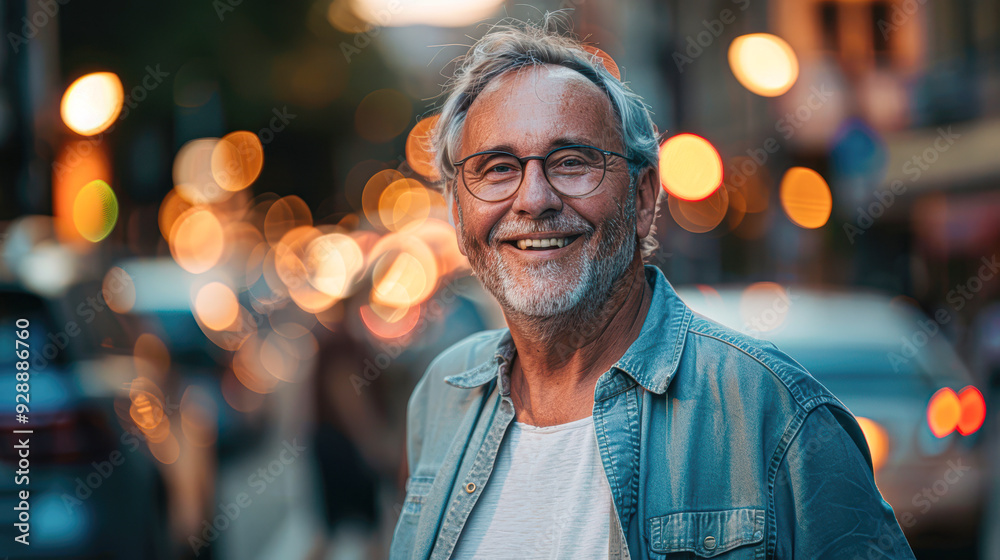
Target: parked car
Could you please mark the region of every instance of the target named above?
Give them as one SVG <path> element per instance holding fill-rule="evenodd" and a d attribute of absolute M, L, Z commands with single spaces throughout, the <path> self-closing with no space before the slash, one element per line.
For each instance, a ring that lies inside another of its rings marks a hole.
<path fill-rule="evenodd" d="M 831 391 L 857 416 L 872 451 L 876 482 L 884 498 L 893 506 L 896 516 L 915 551 L 945 550 L 974 558 L 991 477 L 983 448 L 985 403 L 979 389 L 972 387 L 972 376 L 947 339 L 947 325 L 954 319 L 949 309 L 939 310 L 930 319 L 908 300 L 869 292 L 787 288 L 769 282 L 744 286 L 697 286 L 678 289 L 681 298 L 696 312 L 738 330 L 772 342 L 798 362 Z"/>

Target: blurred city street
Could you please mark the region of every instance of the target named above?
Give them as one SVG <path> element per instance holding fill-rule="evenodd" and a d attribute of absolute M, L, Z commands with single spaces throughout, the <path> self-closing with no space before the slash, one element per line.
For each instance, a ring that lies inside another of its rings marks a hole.
<path fill-rule="evenodd" d="M 11 0 L 0 2 L 0 398 L 0 557 L 42 559 L 384 559 L 406 495 L 406 400 L 436 355 L 473 332 L 504 327 L 504 316 L 459 249 L 451 200 L 443 191 L 431 144 L 443 86 L 467 47 L 501 19 L 535 20 L 559 9 L 594 56 L 649 104 L 660 136 L 659 250 L 650 258 L 693 310 L 750 335 L 774 341 L 847 405 L 866 434 L 878 485 L 919 559 L 1000 559 L 1000 133 L 1000 0 L 536 0 L 304 0 L 291 2 Z M 17 451 L 22 437 L 30 437 L 30 461 Z"/>

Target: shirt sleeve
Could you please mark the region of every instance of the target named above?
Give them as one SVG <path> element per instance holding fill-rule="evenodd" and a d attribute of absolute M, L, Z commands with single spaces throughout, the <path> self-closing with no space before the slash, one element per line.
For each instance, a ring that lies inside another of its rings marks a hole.
<path fill-rule="evenodd" d="M 874 481 L 870 456 L 860 428 L 854 418 L 845 410 L 829 405 L 821 405 L 810 411 L 790 443 L 776 473 L 773 492 L 776 536 L 774 559 L 809 558 L 861 558 L 910 559 L 914 557 L 890 506 L 882 497 Z"/>

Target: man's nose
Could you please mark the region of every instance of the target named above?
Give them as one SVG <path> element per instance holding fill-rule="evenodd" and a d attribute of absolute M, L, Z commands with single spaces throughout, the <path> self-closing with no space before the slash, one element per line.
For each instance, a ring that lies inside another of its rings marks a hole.
<path fill-rule="evenodd" d="M 562 208 L 562 200 L 546 179 L 543 169 L 543 160 L 528 160 L 523 169 L 523 179 L 513 201 L 512 210 L 516 213 L 521 214 L 532 219 L 537 219 L 545 216 L 550 213 L 558 213 Z"/>

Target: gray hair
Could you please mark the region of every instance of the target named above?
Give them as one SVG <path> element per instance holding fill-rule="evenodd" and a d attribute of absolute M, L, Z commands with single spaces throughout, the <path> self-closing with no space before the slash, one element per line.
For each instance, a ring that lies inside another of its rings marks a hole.
<path fill-rule="evenodd" d="M 454 75 L 445 88 L 442 109 L 433 137 L 436 162 L 447 191 L 455 186 L 456 169 L 453 163 L 459 153 L 465 118 L 470 106 L 492 80 L 508 72 L 528 67 L 550 64 L 571 68 L 590 80 L 609 97 L 616 116 L 615 129 L 622 139 L 630 176 L 630 185 L 635 188 L 639 175 L 651 167 L 655 169 L 658 163 L 658 137 L 648 109 L 643 100 L 609 72 L 598 56 L 587 51 L 581 41 L 560 31 L 565 18 L 558 12 L 546 13 L 539 24 L 508 19 L 495 25 L 471 47 L 466 55 L 458 58 Z M 640 241 L 641 253 L 644 259 L 654 252 L 658 244 L 651 229 L 648 236 Z"/>

